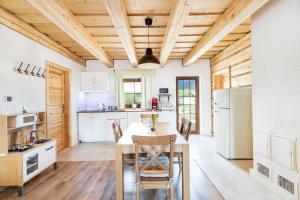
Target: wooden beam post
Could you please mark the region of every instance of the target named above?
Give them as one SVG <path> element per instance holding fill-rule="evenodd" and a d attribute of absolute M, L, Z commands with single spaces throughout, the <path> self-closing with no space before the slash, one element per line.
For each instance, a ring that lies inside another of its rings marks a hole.
<path fill-rule="evenodd" d="M 22 20 L 12 14 L 4 9 L 0 6 L 0 23 L 16 31 L 33 40 L 53 50 L 58 53 L 67 57 L 77 63 L 81 65 L 85 66 L 85 60 L 81 58 L 80 57 L 61 45 L 51 39 L 47 36 L 36 29 Z"/>
<path fill-rule="evenodd" d="M 89 52 L 109 67 L 113 67 L 113 62 L 111 58 L 107 55 L 100 44 L 87 32 L 83 26 L 74 16 L 63 4 L 61 1 L 51 0 L 26 0 L 29 2 L 38 10 L 48 18 L 52 22 L 56 25 Z"/>
<path fill-rule="evenodd" d="M 214 24 L 209 30 L 183 59 L 183 66 L 189 66 L 194 62 L 218 42 L 249 17 L 253 14 L 266 3 L 270 0 L 235 0 L 218 19 Z"/>
<path fill-rule="evenodd" d="M 169 56 L 182 29 L 186 18 L 189 14 L 191 8 L 192 0 L 174 0 L 174 2 L 172 2 L 173 6 L 171 12 L 170 17 L 165 34 L 164 35 L 163 43 L 161 47 L 160 56 L 160 64 L 163 65 L 165 64 Z"/>
<path fill-rule="evenodd" d="M 130 61 L 133 66 L 137 66 L 138 62 L 137 55 L 136 55 L 134 42 L 131 31 L 129 23 L 125 6 L 123 0 L 105 0 L 104 2 L 107 10 L 110 16 L 115 28 L 117 31 L 124 48 Z"/>

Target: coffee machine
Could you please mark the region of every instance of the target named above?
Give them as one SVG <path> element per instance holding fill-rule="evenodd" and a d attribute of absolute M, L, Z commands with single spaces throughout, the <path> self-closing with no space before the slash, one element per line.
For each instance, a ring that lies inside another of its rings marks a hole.
<path fill-rule="evenodd" d="M 153 96 L 151 103 L 152 101 L 152 109 L 157 109 L 158 107 L 158 99 L 154 97 Z"/>

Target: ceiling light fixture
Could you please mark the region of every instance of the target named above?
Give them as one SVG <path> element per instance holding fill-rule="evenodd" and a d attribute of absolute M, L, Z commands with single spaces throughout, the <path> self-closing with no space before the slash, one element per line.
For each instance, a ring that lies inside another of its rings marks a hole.
<path fill-rule="evenodd" d="M 149 46 L 149 30 L 152 24 L 152 19 L 148 17 L 145 19 L 145 23 L 148 29 L 148 48 L 146 50 L 146 54 L 140 59 L 138 63 L 138 67 L 142 69 L 155 69 L 161 67 L 159 60 L 153 55 L 152 47 L 151 49 Z"/>

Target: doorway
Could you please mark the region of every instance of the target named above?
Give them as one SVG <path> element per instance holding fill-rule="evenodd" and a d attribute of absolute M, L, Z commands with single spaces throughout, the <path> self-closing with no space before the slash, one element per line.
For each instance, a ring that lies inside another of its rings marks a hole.
<path fill-rule="evenodd" d="M 199 77 L 193 76 L 187 76 L 183 77 L 176 77 L 176 108 L 177 124 L 177 128 L 178 130 L 181 123 L 181 119 L 184 118 L 188 119 L 192 122 L 191 133 L 196 134 L 200 134 L 199 127 L 200 127 L 199 122 Z"/>
<path fill-rule="evenodd" d="M 70 146 L 70 135 L 71 131 L 70 114 L 70 70 L 64 67 L 48 61 L 46 63 L 46 101 L 47 123 L 47 137 L 53 139 L 57 139 L 57 150 L 59 151 L 65 148 Z"/>

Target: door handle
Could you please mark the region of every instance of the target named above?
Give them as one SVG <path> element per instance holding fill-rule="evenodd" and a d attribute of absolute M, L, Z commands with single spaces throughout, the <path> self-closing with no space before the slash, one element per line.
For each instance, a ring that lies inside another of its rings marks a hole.
<path fill-rule="evenodd" d="M 46 151 L 48 151 L 54 148 L 54 146 L 50 146 L 52 147 L 46 148 Z"/>

